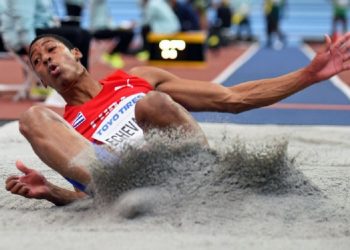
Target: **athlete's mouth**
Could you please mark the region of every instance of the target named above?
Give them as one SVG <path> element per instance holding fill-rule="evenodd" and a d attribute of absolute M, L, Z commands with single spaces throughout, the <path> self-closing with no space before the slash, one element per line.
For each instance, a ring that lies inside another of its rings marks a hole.
<path fill-rule="evenodd" d="M 50 64 L 48 67 L 50 75 L 54 77 L 54 78 L 58 77 L 58 76 L 60 73 L 61 72 L 59 66 L 58 66 L 54 64 Z"/>

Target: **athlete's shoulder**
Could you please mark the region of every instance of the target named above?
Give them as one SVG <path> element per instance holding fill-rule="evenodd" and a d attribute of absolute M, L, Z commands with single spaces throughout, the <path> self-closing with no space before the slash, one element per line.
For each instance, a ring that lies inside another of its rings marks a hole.
<path fill-rule="evenodd" d="M 125 72 L 121 70 L 116 70 L 99 81 L 100 82 L 104 84 L 109 84 L 107 83 L 113 82 L 117 80 L 124 79 L 130 77 L 130 75 Z"/>

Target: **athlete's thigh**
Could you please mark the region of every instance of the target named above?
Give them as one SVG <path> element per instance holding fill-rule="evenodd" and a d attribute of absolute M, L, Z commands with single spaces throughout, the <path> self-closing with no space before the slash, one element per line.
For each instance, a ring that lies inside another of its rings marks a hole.
<path fill-rule="evenodd" d="M 77 132 L 64 119 L 54 112 L 46 108 L 36 106 L 29 109 L 20 119 L 20 129 L 22 133 L 32 145 L 33 149 L 42 161 L 43 161 L 49 166 L 65 176 L 66 171 L 69 167 L 73 159 L 83 152 L 86 151 L 93 150 L 90 142 Z"/>

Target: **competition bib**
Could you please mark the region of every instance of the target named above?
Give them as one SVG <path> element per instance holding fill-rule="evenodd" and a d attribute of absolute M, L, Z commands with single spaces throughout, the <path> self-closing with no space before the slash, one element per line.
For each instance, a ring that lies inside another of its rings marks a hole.
<path fill-rule="evenodd" d="M 144 138 L 142 129 L 137 125 L 135 118 L 135 106 L 138 100 L 140 100 L 146 94 L 137 94 L 127 97 L 120 102 L 108 115 L 102 122 L 99 126 L 95 132 L 92 137 L 96 140 L 111 146 L 115 149 L 121 149 L 125 145 L 132 145 L 138 143 L 136 142 L 142 143 Z"/>

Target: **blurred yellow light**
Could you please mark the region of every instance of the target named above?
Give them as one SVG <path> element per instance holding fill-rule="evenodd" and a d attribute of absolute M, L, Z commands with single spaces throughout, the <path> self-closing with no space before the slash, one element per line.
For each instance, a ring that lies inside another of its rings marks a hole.
<path fill-rule="evenodd" d="M 166 40 L 161 40 L 159 43 L 159 47 L 162 51 L 161 52 L 161 57 L 164 59 L 176 59 L 178 56 L 178 51 L 176 50 L 182 51 L 186 49 L 186 42 L 182 40 L 170 40 L 164 39 Z"/>
<path fill-rule="evenodd" d="M 161 40 L 159 43 L 159 47 L 161 50 L 165 50 L 169 49 L 170 45 L 170 41 L 168 40 Z"/>
<path fill-rule="evenodd" d="M 162 58 L 165 59 L 171 59 L 173 60 L 177 58 L 178 57 L 178 53 L 177 50 L 173 49 L 168 49 L 170 50 L 162 50 L 161 55 Z"/>

